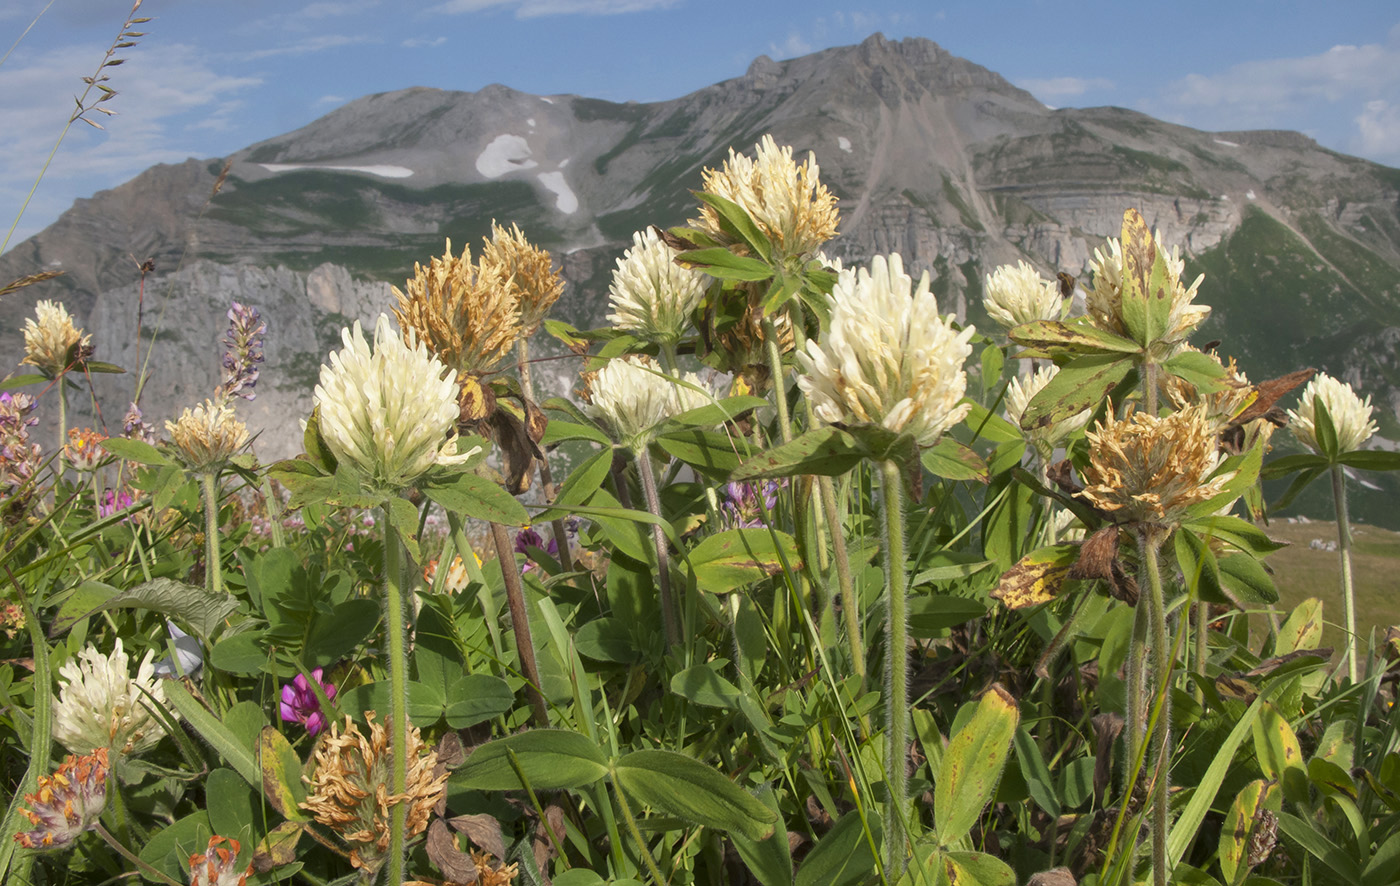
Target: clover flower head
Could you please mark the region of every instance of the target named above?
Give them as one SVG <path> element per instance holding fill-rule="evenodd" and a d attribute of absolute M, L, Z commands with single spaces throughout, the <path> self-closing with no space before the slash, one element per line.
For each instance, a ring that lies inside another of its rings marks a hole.
<path fill-rule="evenodd" d="M 774 259 L 780 261 L 788 257 L 810 257 L 835 235 L 839 217 L 835 198 L 819 179 L 820 170 L 812 152 L 800 166 L 794 162 L 792 147 L 778 147 L 772 135 L 765 135 L 756 146 L 753 158 L 730 149 L 728 159 L 719 170 L 706 169 L 702 174 L 703 190 L 727 199 L 743 208 L 772 243 Z M 723 245 L 733 246 L 738 242 L 722 228 L 719 213 L 705 203 L 698 218 L 689 223 Z"/>
<path fill-rule="evenodd" d="M 1357 395 L 1350 385 L 1324 373 L 1319 373 L 1312 378 L 1301 394 L 1297 410 L 1288 410 L 1290 429 L 1298 440 L 1318 454 L 1322 451 L 1316 436 L 1316 410 L 1319 403 L 1326 409 L 1336 433 L 1339 452 L 1357 451 L 1379 429 L 1373 420 L 1373 407 L 1369 396 L 1364 399 Z"/>
<path fill-rule="evenodd" d="M 23 332 L 26 354 L 21 362 L 34 366 L 51 379 L 64 372 L 72 363 L 84 361 L 91 352 L 91 337 L 75 327 L 71 315 L 61 303 L 41 299 L 36 305 L 36 316 L 26 320 Z"/>
<path fill-rule="evenodd" d="M 874 257 L 869 270 L 843 270 L 829 298 L 831 313 L 829 333 L 820 341 L 812 341 L 796 356 L 804 371 L 797 381 L 819 418 L 829 423 L 874 424 L 895 432 L 912 434 L 920 446 L 929 446 L 968 413 L 971 404 L 961 404 L 966 388 L 965 360 L 971 353 L 972 326 L 955 331 L 952 314 L 941 318 L 926 273 L 915 287 L 898 254 Z"/>
<path fill-rule="evenodd" d="M 304 674 L 298 673 L 292 681 L 282 687 L 279 707 L 280 717 L 283 722 L 294 722 L 304 724 L 308 734 L 314 736 L 326 727 L 327 719 L 321 708 L 317 695 Z M 333 700 L 336 695 L 336 687 L 331 683 L 322 679 L 324 670 L 318 667 L 312 670 L 312 676 L 320 685 L 327 698 Z"/>
<path fill-rule="evenodd" d="M 1058 374 L 1059 367 L 1052 365 L 1039 368 L 1033 375 L 1024 378 L 1013 378 L 1008 385 L 1005 398 L 1005 406 L 1008 420 L 1019 428 L 1029 443 L 1047 459 L 1056 446 L 1086 426 L 1092 414 L 1092 409 L 1088 409 L 1053 424 L 1027 429 L 1021 427 L 1021 420 L 1030 401 Z"/>
<path fill-rule="evenodd" d="M 529 336 L 537 330 L 563 292 L 565 284 L 561 275 L 553 270 L 550 253 L 530 243 L 518 226 L 513 224 L 509 229 L 492 222 L 492 236 L 485 243 L 478 263 L 481 276 L 496 279 L 501 287 L 515 287 L 522 335 Z"/>
<path fill-rule="evenodd" d="M 642 340 L 655 343 L 674 343 L 682 336 L 692 313 L 703 295 L 709 278 L 704 273 L 680 266 L 674 260 L 677 254 L 652 228 L 633 234 L 633 246 L 618 259 L 609 290 L 610 305 L 614 312 L 606 318 L 618 328 L 631 333 Z"/>
<path fill-rule="evenodd" d="M 216 473 L 248 443 L 249 437 L 246 425 L 235 417 L 234 410 L 225 403 L 208 400 L 192 409 L 186 408 L 176 421 L 166 421 L 166 428 L 175 447 L 177 456 L 187 469 L 196 473 Z"/>
<path fill-rule="evenodd" d="M 24 795 L 29 808 L 20 810 L 36 829 L 17 833 L 14 840 L 23 848 L 42 851 L 63 849 L 71 846 L 82 833 L 95 827 L 106 803 L 106 783 L 109 773 L 108 749 L 104 746 L 96 749 L 92 754 L 76 757 L 69 755 L 53 774 L 39 777 L 36 792 Z"/>
<path fill-rule="evenodd" d="M 1069 302 L 1061 296 L 1057 282 L 1045 279 L 1028 262 L 1020 261 L 1015 266 L 1004 264 L 986 277 L 983 303 L 990 317 L 1007 330 L 1033 321 L 1063 319 Z"/>
<path fill-rule="evenodd" d="M 710 403 L 710 397 L 704 393 L 700 380 L 694 373 L 687 373 L 682 380 L 673 379 L 660 370 L 650 359 L 640 355 L 629 355 L 608 362 L 589 382 L 591 403 L 585 409 L 589 415 L 603 422 L 618 441 L 636 453 L 641 452 L 649 442 L 656 426 L 667 418 Z"/>
<path fill-rule="evenodd" d="M 1130 337 L 1123 315 L 1123 293 L 1128 264 L 1121 239 L 1110 238 L 1104 248 L 1096 248 L 1090 263 L 1093 275 L 1092 285 L 1086 292 L 1086 310 L 1092 322 L 1101 329 L 1126 337 Z M 1183 284 L 1181 278 L 1186 266 L 1178 247 L 1173 247 L 1169 253 L 1158 232 L 1151 234 L 1150 245 L 1165 262 L 1171 301 L 1165 329 L 1158 341 L 1164 356 L 1170 356 L 1182 349 L 1187 338 L 1210 315 L 1211 307 L 1192 304 L 1204 276 L 1199 274 L 1189 287 Z M 1141 236 L 1146 247 L 1148 238 L 1140 216 L 1133 210 L 1128 211 L 1144 231 Z M 1151 263 L 1145 261 L 1139 275 L 1151 275 Z M 1147 291 L 1149 280 L 1143 277 L 1137 281 L 1141 291 Z M 1129 224 L 1125 217 L 1125 232 L 1129 230 Z"/>
<path fill-rule="evenodd" d="M 456 372 L 445 367 L 410 331 L 407 342 L 391 329 L 387 315 L 381 314 L 375 326 L 373 351 L 358 322 L 342 332 L 344 348 L 330 355 L 328 365 L 323 363 L 313 399 L 318 410 L 322 437 L 337 461 L 354 469 L 368 487 L 379 490 L 403 490 L 436 464 L 459 463 L 475 453 L 456 454 L 455 426 L 458 418 Z"/>
<path fill-rule="evenodd" d="M 190 874 L 190 886 L 246 886 L 248 877 L 254 872 L 252 860 L 242 866 L 238 862 L 241 846 L 238 840 L 215 835 L 210 839 L 205 853 L 191 855 L 189 860 Z"/>
<path fill-rule="evenodd" d="M 522 333 L 520 287 L 502 279 L 499 265 L 478 266 L 472 262 L 468 249 L 464 248 L 460 256 L 453 256 L 449 239 L 442 258 L 432 258 L 427 268 L 415 263 L 415 276 L 405 282 L 405 290 L 392 289 L 399 302 L 393 311 L 406 335 L 411 334 L 448 367 L 460 374 L 490 372 L 509 353 Z"/>
<path fill-rule="evenodd" d="M 53 707 L 53 736 L 71 751 L 86 755 L 100 748 L 110 748 L 117 754 L 136 754 L 154 747 L 165 733 L 152 708 L 165 705 L 164 685 L 155 676 L 153 651 L 148 650 L 133 679 L 127 656 L 118 637 L 111 655 L 103 655 L 91 644 L 80 652 L 76 660 L 69 660 L 59 670 L 60 690 Z"/>

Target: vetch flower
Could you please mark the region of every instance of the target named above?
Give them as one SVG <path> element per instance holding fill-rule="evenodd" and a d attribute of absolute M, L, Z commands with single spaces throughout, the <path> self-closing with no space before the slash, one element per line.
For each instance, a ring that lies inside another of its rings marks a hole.
<path fill-rule="evenodd" d="M 69 441 L 64 448 L 64 456 L 74 468 L 80 471 L 90 471 L 100 466 L 109 455 L 101 445 L 107 436 L 89 428 L 80 429 L 70 428 L 68 432 Z"/>
<path fill-rule="evenodd" d="M 531 526 L 525 526 L 517 533 L 514 545 L 515 553 L 526 554 L 527 560 L 523 567 L 522 572 L 528 572 L 539 567 L 530 558 L 530 549 L 535 548 L 545 552 L 551 556 L 557 558 L 559 554 L 558 541 L 552 537 L 546 542 L 539 532 Z"/>
<path fill-rule="evenodd" d="M 95 827 L 106 803 L 106 783 L 109 773 L 108 748 L 100 747 L 91 754 L 77 757 L 69 755 L 53 774 L 39 777 L 36 792 L 24 795 L 29 808 L 20 810 L 36 829 L 17 833 L 14 838 L 21 847 L 34 850 L 56 850 L 69 847 L 82 833 Z"/>
<path fill-rule="evenodd" d="M 724 486 L 724 497 L 720 504 L 719 510 L 725 526 L 729 528 L 760 528 L 765 526 L 764 515 L 765 511 L 770 514 L 777 504 L 777 496 L 780 485 L 776 480 L 729 482 Z"/>
<path fill-rule="evenodd" d="M 190 886 L 246 886 L 247 879 L 253 872 L 252 860 L 242 866 L 238 862 L 241 846 L 238 840 L 215 835 L 209 841 L 206 852 L 189 856 Z"/>
<path fill-rule="evenodd" d="M 522 335 L 527 337 L 537 331 L 551 308 L 562 294 L 565 284 L 561 275 L 553 270 L 549 252 L 530 243 L 518 226 L 514 224 L 508 229 L 493 222 L 491 238 L 485 242 L 479 261 L 479 272 L 484 277 L 494 277 L 502 287 L 515 287 Z"/>
<path fill-rule="evenodd" d="M 660 371 L 650 359 L 640 355 L 629 355 L 609 361 L 590 381 L 590 402 L 585 411 L 591 416 L 602 421 L 619 441 L 634 452 L 641 452 L 650 441 L 653 429 L 666 418 L 710 403 L 710 397 L 702 391 L 701 384 L 695 373 L 687 373 L 680 382 Z"/>
<path fill-rule="evenodd" d="M 148 650 L 134 679 L 130 673 L 128 656 L 123 650 L 121 638 L 116 638 L 112 654 L 104 656 L 91 644 L 59 669 L 60 690 L 53 707 L 53 737 L 73 752 L 84 754 L 109 747 L 118 754 L 135 754 L 152 748 L 164 734 L 164 728 L 151 709 L 166 704 L 163 683 L 154 676 L 153 651 Z"/>
<path fill-rule="evenodd" d="M 144 421 L 143 414 L 137 403 L 131 402 L 123 420 L 123 436 L 128 439 L 133 439 L 152 444 L 156 443 L 156 438 L 153 426 Z"/>
<path fill-rule="evenodd" d="M 386 728 L 374 720 L 374 712 L 366 712 L 370 735 L 365 737 L 347 715 L 344 728 L 333 724 L 328 735 L 319 740 L 314 751 L 315 771 L 309 780 L 309 798 L 301 804 L 318 822 L 337 831 L 351 846 L 350 860 L 353 866 L 374 875 L 385 862 L 390 842 L 391 808 L 402 803 L 407 806 L 405 836 L 407 840 L 426 830 L 432 810 L 444 792 L 448 773 L 434 774 L 438 760 L 436 752 L 423 746 L 419 729 L 410 725 L 405 753 L 407 760 L 407 790 L 402 794 L 390 794 L 392 760 Z"/>
<path fill-rule="evenodd" d="M 805 371 L 797 380 L 819 418 L 830 423 L 869 423 L 892 431 L 912 434 L 920 446 L 929 446 L 968 413 L 970 404 L 961 404 L 967 384 L 963 364 L 971 352 L 972 325 L 959 332 L 953 328 L 953 317 L 940 318 L 926 272 L 915 288 L 898 254 L 874 257 L 870 270 L 843 270 L 828 300 L 831 308 L 830 329 L 822 341 L 810 341 L 797 358 Z"/>
<path fill-rule="evenodd" d="M 262 336 L 266 331 L 266 325 L 256 308 L 234 301 L 227 315 L 230 325 L 223 343 L 227 349 L 222 359 L 223 377 L 217 391 L 217 398 L 223 403 L 235 396 L 251 401 L 257 396 L 253 389 L 259 377 L 259 364 L 263 362 Z"/>
<path fill-rule="evenodd" d="M 6 520 L 20 519 L 26 508 L 30 497 L 27 490 L 42 461 L 42 451 L 39 445 L 30 442 L 28 429 L 37 424 L 38 419 L 31 415 L 37 405 L 31 395 L 0 392 L 0 503 Z"/>
<path fill-rule="evenodd" d="M 1123 314 L 1123 292 L 1125 268 L 1124 245 L 1119 239 L 1109 239 L 1104 249 L 1095 249 L 1090 265 L 1093 273 L 1093 284 L 1086 292 L 1086 310 L 1092 322 L 1101 329 L 1131 339 Z M 1170 356 L 1180 350 L 1187 338 L 1210 315 L 1211 307 L 1192 304 L 1204 275 L 1198 275 L 1188 288 L 1180 281 L 1186 265 L 1176 246 L 1168 253 L 1159 233 L 1153 233 L 1151 247 L 1165 260 L 1171 301 L 1165 329 L 1157 340 L 1164 356 Z M 1146 240 L 1145 225 L 1134 209 L 1125 216 L 1124 231 L 1129 231 L 1129 215 L 1135 216 Z M 1137 283 L 1144 293 L 1148 290 L 1149 279 L 1140 279 Z M 1152 265 L 1149 261 L 1143 273 L 1150 277 Z"/>
<path fill-rule="evenodd" d="M 727 199 L 743 208 L 772 243 L 774 260 L 779 262 L 788 257 L 807 257 L 815 254 L 823 244 L 835 235 L 839 217 L 835 198 L 819 179 L 819 168 L 812 152 L 801 165 L 794 163 L 791 146 L 779 148 L 771 135 L 765 135 L 755 147 L 755 158 L 730 150 L 728 159 L 718 171 L 707 169 L 702 173 L 703 190 Z M 722 245 L 731 246 L 737 242 L 720 224 L 718 213 L 709 204 L 702 204 L 700 217 L 689 222 L 691 226 L 700 230 Z"/>
<path fill-rule="evenodd" d="M 221 470 L 234 455 L 247 444 L 249 437 L 246 426 L 236 418 L 232 406 L 207 400 L 192 409 L 186 408 L 176 421 L 166 421 L 166 428 L 176 449 L 177 456 L 187 469 L 196 473 L 212 474 Z"/>
<path fill-rule="evenodd" d="M 448 239 L 444 256 L 432 259 L 427 268 L 415 263 L 415 276 L 405 283 L 406 292 L 393 287 L 398 303 L 393 312 L 406 335 L 411 333 L 449 368 L 460 374 L 489 372 L 509 353 L 522 333 L 519 287 L 504 284 L 494 271 L 474 265 L 465 247 L 460 257 L 452 256 L 451 243 Z"/>
<path fill-rule="evenodd" d="M 41 299 L 36 305 L 36 316 L 26 320 L 23 334 L 26 354 L 21 362 L 34 366 L 50 379 L 64 372 L 71 364 L 85 360 L 91 354 L 91 336 L 74 327 L 71 315 L 61 303 Z"/>
<path fill-rule="evenodd" d="M 1197 405 L 1160 417 L 1137 412 L 1121 420 L 1108 419 L 1086 434 L 1091 445 L 1090 462 L 1083 474 L 1086 485 L 1081 494 L 1100 509 L 1114 515 L 1121 522 L 1173 527 L 1180 522 L 1188 508 L 1219 495 L 1233 473 L 1210 477 L 1222 460 L 1217 440 L 1203 406 Z"/>
<path fill-rule="evenodd" d="M 131 506 L 136 501 L 127 490 L 106 489 L 103 494 L 101 501 L 98 506 L 98 518 L 106 518 Z"/>
<path fill-rule="evenodd" d="M 682 336 L 692 313 L 703 295 L 709 278 L 702 272 L 680 266 L 673 260 L 677 254 L 652 228 L 633 234 L 633 246 L 618 259 L 609 290 L 609 300 L 613 313 L 606 318 L 616 327 L 651 343 L 674 343 Z"/>
<path fill-rule="evenodd" d="M 300 723 L 304 725 L 309 735 L 316 735 L 326 727 L 327 721 L 315 692 L 304 674 L 298 673 L 294 679 L 282 688 L 279 709 L 282 721 Z M 328 700 L 333 700 L 336 695 L 336 686 L 322 679 L 324 670 L 318 667 L 312 670 L 312 676 L 320 685 Z"/>
<path fill-rule="evenodd" d="M 458 418 L 456 372 L 448 369 L 410 334 L 408 342 L 392 331 L 387 315 L 378 316 L 372 352 L 357 320 L 350 330 L 342 330 L 343 350 L 330 354 L 329 365 L 323 363 L 313 399 L 319 412 L 320 430 L 327 445 L 339 462 L 357 471 L 365 485 L 378 490 L 402 490 L 437 463 L 459 463 L 471 454 L 457 455 L 454 429 Z"/>
<path fill-rule="evenodd" d="M 1316 453 L 1324 454 L 1316 436 L 1315 420 L 1319 401 L 1327 411 L 1336 432 L 1338 451 L 1342 453 L 1358 450 L 1379 429 L 1372 419 L 1373 407 L 1369 396 L 1362 400 L 1348 384 L 1324 373 L 1320 373 L 1313 377 L 1302 393 L 1296 410 L 1288 410 L 1289 428 L 1297 439 Z"/>
<path fill-rule="evenodd" d="M 1069 301 L 1061 296 L 1058 283 L 1044 278 L 1028 262 L 1020 261 L 1015 265 L 1003 265 L 987 276 L 985 281 L 983 304 L 991 318 L 1006 329 L 1041 320 L 1061 320 L 1067 312 Z"/>
<path fill-rule="evenodd" d="M 466 569 L 462 556 L 456 555 L 447 570 L 442 587 L 443 592 L 451 594 L 459 593 L 466 588 L 470 580 L 470 575 Z M 424 570 L 424 580 L 430 589 L 436 580 L 437 572 L 439 568 L 439 562 L 436 558 L 429 561 Z M 478 568 L 482 565 L 481 557 L 473 552 Z"/>

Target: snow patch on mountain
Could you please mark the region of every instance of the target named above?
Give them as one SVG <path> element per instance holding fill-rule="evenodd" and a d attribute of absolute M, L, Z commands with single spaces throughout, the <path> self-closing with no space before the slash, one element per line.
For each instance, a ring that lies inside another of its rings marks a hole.
<path fill-rule="evenodd" d="M 486 178 L 495 179 L 511 172 L 534 168 L 539 164 L 532 159 L 532 151 L 526 139 L 518 135 L 502 134 L 493 139 L 476 159 L 475 164 L 477 171 Z"/>
<path fill-rule="evenodd" d="M 259 165 L 264 169 L 270 172 L 277 173 L 308 169 L 313 170 L 359 172 L 387 178 L 405 178 L 414 175 L 413 170 L 405 167 L 393 165 L 343 166 L 314 165 L 310 164 L 282 164 L 264 163 Z"/>
<path fill-rule="evenodd" d="M 579 204 L 577 196 L 568 185 L 563 172 L 559 171 L 541 173 L 537 176 L 541 184 L 556 195 L 555 207 L 565 214 L 572 214 L 578 210 Z"/>

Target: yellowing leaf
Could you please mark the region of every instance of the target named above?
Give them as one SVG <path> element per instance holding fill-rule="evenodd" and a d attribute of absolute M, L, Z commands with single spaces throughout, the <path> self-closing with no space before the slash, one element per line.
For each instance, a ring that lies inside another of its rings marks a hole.
<path fill-rule="evenodd" d="M 1058 594 L 1079 554 L 1079 546 L 1071 544 L 1062 544 L 1036 550 L 1024 557 L 1000 577 L 998 587 L 990 594 L 1010 609 L 1022 609 L 1048 602 Z"/>

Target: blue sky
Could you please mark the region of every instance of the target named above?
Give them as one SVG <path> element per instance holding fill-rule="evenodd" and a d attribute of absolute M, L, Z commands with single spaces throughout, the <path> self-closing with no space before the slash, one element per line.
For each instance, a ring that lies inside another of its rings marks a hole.
<path fill-rule="evenodd" d="M 1400 167 L 1400 7 L 1393 1 L 1219 0 L 1165 4 L 1052 0 L 870 0 L 790 2 L 690 0 L 146 0 L 140 14 L 153 17 L 137 46 L 122 51 L 127 63 L 108 71 L 116 95 L 102 132 L 79 123 L 71 128 L 11 240 L 11 245 L 44 228 L 77 199 L 124 182 L 153 163 L 219 156 L 300 126 L 360 95 L 416 86 L 472 91 L 494 82 L 536 94 L 573 93 L 616 101 L 668 99 L 743 73 L 754 56 L 785 58 L 859 41 L 879 30 L 892 40 L 917 35 L 999 73 L 1053 107 L 1121 105 L 1201 129 L 1279 128 L 1301 130 L 1328 147 Z M 93 72 L 130 9 L 130 0 L 2 0 L 0 9 L 0 130 L 0 241 L 64 126 L 83 76 Z"/>

